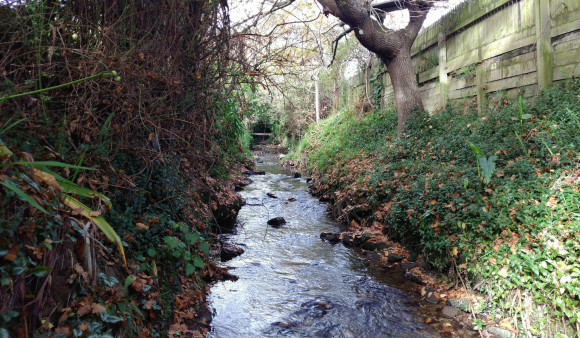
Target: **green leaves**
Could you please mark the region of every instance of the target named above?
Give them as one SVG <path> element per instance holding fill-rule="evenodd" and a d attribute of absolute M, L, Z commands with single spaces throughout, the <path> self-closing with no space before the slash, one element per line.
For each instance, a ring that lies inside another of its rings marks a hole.
<path fill-rule="evenodd" d="M 132 283 L 137 279 L 137 277 L 132 275 L 128 275 L 126 279 L 123 286 L 123 292 L 126 293 L 127 293 L 128 286 Z"/>
<path fill-rule="evenodd" d="M 46 214 L 49 214 L 48 211 L 37 202 L 31 196 L 27 194 L 19 188 L 13 183 L 9 181 L 0 181 L 0 185 L 1 185 L 8 189 L 12 191 L 22 200 L 29 203 L 37 209 L 41 211 Z"/>
<path fill-rule="evenodd" d="M 471 142 L 468 141 L 468 144 L 471 150 L 474 154 L 476 157 L 483 156 L 483 153 L 479 147 Z"/>
<path fill-rule="evenodd" d="M 47 275 L 51 270 L 51 268 L 47 266 L 37 266 L 33 268 L 28 270 L 28 272 L 36 276 L 37 277 L 43 277 Z"/>
<path fill-rule="evenodd" d="M 186 266 L 186 275 L 188 275 L 188 276 L 192 274 L 195 270 L 196 269 L 194 265 L 190 263 L 187 263 Z"/>
<path fill-rule="evenodd" d="M 104 311 L 100 312 L 101 321 L 108 323 L 112 323 L 112 324 L 120 322 L 122 322 L 124 318 L 112 315 L 111 315 Z"/>
<path fill-rule="evenodd" d="M 100 280 L 108 287 L 112 287 L 118 284 L 119 284 L 119 280 L 113 276 L 109 276 L 101 272 L 99 275 Z"/>
<path fill-rule="evenodd" d="M 495 161 L 498 157 L 494 155 L 487 158 L 481 155 L 479 158 L 479 164 L 482 170 L 483 174 L 484 183 L 489 184 L 491 180 L 491 178 L 495 170 Z"/>
<path fill-rule="evenodd" d="M 192 245 L 196 243 L 200 240 L 200 238 L 199 234 L 195 233 L 186 233 L 185 236 L 185 238 L 188 244 Z"/>
<path fill-rule="evenodd" d="M 79 210 L 83 216 L 91 220 L 105 235 L 108 239 L 117 244 L 123 262 L 126 267 L 127 264 L 126 259 L 121 239 L 114 229 L 110 225 L 103 217 L 99 216 L 94 216 L 93 211 L 88 207 L 79 201 L 74 198 L 70 196 L 66 196 L 62 202 L 69 207 L 74 210 Z"/>
<path fill-rule="evenodd" d="M 24 165 L 28 165 L 39 169 L 43 169 L 45 167 L 58 167 L 76 169 L 93 170 L 97 170 L 94 168 L 86 167 L 75 165 L 54 161 L 19 161 L 15 162 L 4 163 L 0 164 L 0 167 L 7 166 Z"/>

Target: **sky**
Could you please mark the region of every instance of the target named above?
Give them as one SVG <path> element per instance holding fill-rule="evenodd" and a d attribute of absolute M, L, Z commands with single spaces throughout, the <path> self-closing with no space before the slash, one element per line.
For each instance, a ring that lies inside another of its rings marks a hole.
<path fill-rule="evenodd" d="M 271 4 L 274 0 L 230 0 L 229 4 L 230 10 L 230 19 L 234 25 L 259 12 L 261 3 L 267 2 L 264 11 L 270 8 Z M 422 27 L 425 28 L 433 24 L 444 15 L 452 10 L 458 5 L 468 0 L 450 0 L 438 2 L 431 9 Z M 408 11 L 391 12 L 391 20 L 385 20 L 385 24 L 388 28 L 395 29 L 404 28 L 408 22 L 409 18 Z M 347 79 L 353 76 L 358 72 L 358 66 L 354 60 L 345 66 L 344 75 Z M 316 3 L 317 7 L 309 6 L 313 13 L 296 13 L 297 16 L 314 17 L 318 15 L 319 7 L 315 0 L 299 0 L 294 4 L 304 1 L 311 3 Z M 291 10 L 292 6 L 287 8 Z M 377 2 L 376 0 L 372 2 Z"/>
<path fill-rule="evenodd" d="M 249 16 L 258 12 L 263 0 L 230 0 L 230 18 L 234 24 L 243 20 Z M 456 6 L 467 0 L 449 0 L 438 3 L 432 8 L 427 17 L 423 26 L 423 27 L 427 27 L 434 23 L 442 16 L 450 11 Z M 404 26 L 408 20 L 408 13 L 405 11 L 394 12 L 392 17 L 393 24 L 392 28 L 404 27 Z M 268 2 L 273 2 L 271 1 L 265 0 Z M 376 0 L 372 2 L 377 2 Z"/>

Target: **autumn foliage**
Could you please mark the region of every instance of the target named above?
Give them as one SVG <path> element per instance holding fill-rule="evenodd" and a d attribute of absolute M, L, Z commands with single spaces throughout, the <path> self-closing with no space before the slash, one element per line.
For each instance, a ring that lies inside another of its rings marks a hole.
<path fill-rule="evenodd" d="M 204 331 L 208 323 L 193 320 L 206 310 L 202 303 L 208 283 L 224 273 L 209 262 L 211 234 L 218 231 L 221 217 L 230 217 L 241 202 L 231 188 L 230 174 L 246 160 L 239 143 L 241 123 L 233 101 L 235 86 L 229 47 L 229 15 L 226 1 L 78 1 L 7 1 L 0 6 L 0 144 L 2 148 L 0 162 L 0 236 L 0 313 L 0 337 L 8 332 L 22 336 L 62 334 L 72 336 L 111 334 L 122 336 L 184 334 Z M 96 218 L 105 220 L 119 237 L 116 244 L 109 241 Z M 60 164 L 40 167 L 28 163 L 40 161 Z M 61 198 L 63 192 L 80 201 L 71 207 L 71 199 Z M 57 180 L 53 185 L 40 176 L 47 174 Z M 76 187 L 63 191 L 63 185 L 72 183 Z M 127 263 L 120 253 L 124 247 Z"/>

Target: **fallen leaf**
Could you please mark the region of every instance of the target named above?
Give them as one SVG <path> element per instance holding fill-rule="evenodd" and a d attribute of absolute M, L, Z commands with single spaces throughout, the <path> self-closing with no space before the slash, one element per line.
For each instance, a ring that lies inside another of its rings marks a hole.
<path fill-rule="evenodd" d="M 143 223 L 137 222 L 136 224 L 136 228 L 137 227 L 144 230 L 148 230 L 149 228 L 149 226 L 148 226 Z"/>
<path fill-rule="evenodd" d="M 17 254 L 19 250 L 19 248 L 17 244 L 13 244 L 9 251 L 3 258 L 9 261 L 13 261 L 17 258 Z"/>
<path fill-rule="evenodd" d="M 95 211 L 92 211 L 88 214 L 92 217 L 97 217 L 101 215 L 101 211 L 99 210 Z"/>

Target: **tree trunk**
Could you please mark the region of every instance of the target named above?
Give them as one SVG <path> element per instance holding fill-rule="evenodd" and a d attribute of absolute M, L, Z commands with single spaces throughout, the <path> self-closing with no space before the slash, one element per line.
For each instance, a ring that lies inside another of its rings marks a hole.
<path fill-rule="evenodd" d="M 412 66 L 410 52 L 402 48 L 394 59 L 389 62 L 385 62 L 393 86 L 395 97 L 395 102 L 397 109 L 398 131 L 399 137 L 403 130 L 405 122 L 411 117 L 414 108 L 420 111 L 424 110 L 415 73 Z"/>

